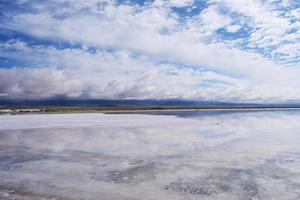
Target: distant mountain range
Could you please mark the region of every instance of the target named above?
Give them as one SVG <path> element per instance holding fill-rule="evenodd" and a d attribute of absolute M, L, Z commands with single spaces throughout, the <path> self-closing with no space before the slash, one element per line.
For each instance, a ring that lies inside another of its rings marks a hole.
<path fill-rule="evenodd" d="M 86 100 L 80 99 L 82 100 L 68 99 L 59 99 L 37 100 L 21 100 L 5 99 L 0 100 L 0 105 L 5 106 L 65 106 L 98 106 L 109 107 L 132 106 L 158 106 L 156 107 L 172 106 L 187 107 L 185 106 L 194 107 L 253 107 L 270 107 L 274 106 L 291 107 L 300 107 L 299 103 L 292 102 L 286 103 L 239 103 L 229 102 L 207 101 L 186 100 L 176 99 L 171 99 L 159 100 L 155 99 L 139 100 L 134 99 L 128 100 L 107 100 L 103 99 L 91 100 Z"/>

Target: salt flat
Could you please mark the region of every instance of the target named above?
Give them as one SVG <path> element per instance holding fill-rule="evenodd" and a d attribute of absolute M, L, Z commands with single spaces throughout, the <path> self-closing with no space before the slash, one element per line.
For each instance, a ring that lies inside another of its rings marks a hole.
<path fill-rule="evenodd" d="M 101 199 L 105 200 L 134 199 L 171 199 L 300 199 L 300 111 L 222 112 L 204 113 L 198 112 L 182 113 L 178 112 L 170 115 L 120 114 L 45 114 L 23 115 L 0 115 L 0 199 Z"/>

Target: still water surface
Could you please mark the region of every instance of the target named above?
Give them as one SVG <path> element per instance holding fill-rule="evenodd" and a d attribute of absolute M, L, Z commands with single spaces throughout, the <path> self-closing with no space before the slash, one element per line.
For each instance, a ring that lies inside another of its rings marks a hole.
<path fill-rule="evenodd" d="M 146 200 L 213 199 L 244 199 L 266 199 L 287 200 L 300 199 L 300 111 L 292 111 L 219 111 L 177 112 L 146 114 L 66 114 L 4 115 L 0 116 L 0 199 L 8 200 L 55 199 Z"/>

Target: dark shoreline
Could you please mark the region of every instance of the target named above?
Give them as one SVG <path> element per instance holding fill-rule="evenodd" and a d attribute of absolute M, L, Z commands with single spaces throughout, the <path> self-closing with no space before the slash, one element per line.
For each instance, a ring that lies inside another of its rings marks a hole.
<path fill-rule="evenodd" d="M 300 106 L 114 106 L 110 107 L 98 106 L 14 106 L 0 106 L 0 113 L 5 114 L 9 113 L 10 114 L 14 114 L 37 113 L 132 113 L 153 112 L 157 112 L 161 111 L 166 112 L 194 111 L 232 110 L 232 111 L 237 110 L 296 110 L 300 109 Z M 1 112 L 1 110 L 11 110 L 11 112 Z"/>

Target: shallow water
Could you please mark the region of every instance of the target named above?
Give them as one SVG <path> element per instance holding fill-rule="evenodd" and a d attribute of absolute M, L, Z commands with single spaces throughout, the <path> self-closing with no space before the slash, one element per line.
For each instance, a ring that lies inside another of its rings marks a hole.
<path fill-rule="evenodd" d="M 300 111 L 266 111 L 252 112 L 238 111 L 232 112 L 214 111 L 194 112 L 158 113 L 154 115 L 138 114 L 88 114 L 4 115 L 0 116 L 0 200 L 16 199 L 20 200 L 35 199 L 99 199 L 103 200 L 144 199 L 154 200 L 199 199 L 271 199 L 284 200 L 300 199 Z"/>

